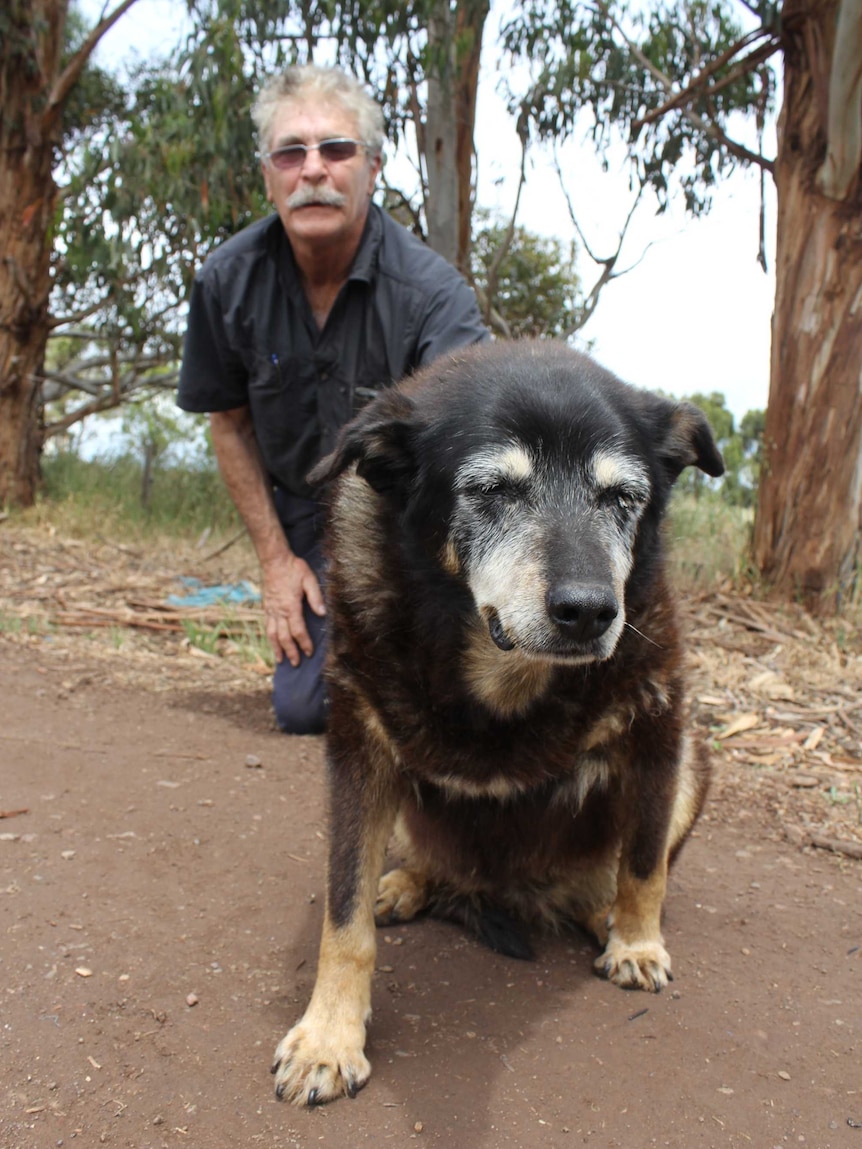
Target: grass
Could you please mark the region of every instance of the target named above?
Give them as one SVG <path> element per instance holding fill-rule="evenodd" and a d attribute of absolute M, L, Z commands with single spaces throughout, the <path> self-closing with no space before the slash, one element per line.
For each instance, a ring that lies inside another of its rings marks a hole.
<path fill-rule="evenodd" d="M 262 663 L 271 668 L 275 665 L 271 647 L 266 636 L 262 620 L 253 622 L 236 620 L 227 610 L 224 618 L 214 624 L 202 624 L 192 619 L 184 619 L 182 625 L 189 644 L 211 655 L 237 654 L 245 662 L 258 666 Z"/>
<path fill-rule="evenodd" d="M 735 586 L 750 580 L 752 573 L 749 560 L 753 515 L 750 509 L 729 505 L 713 492 L 707 492 L 697 499 L 690 495 L 676 495 L 672 501 L 667 527 L 672 570 L 678 583 L 693 589 L 707 589 L 716 585 Z"/>
<path fill-rule="evenodd" d="M 38 516 L 74 537 L 91 537 L 96 524 L 100 532 L 116 540 L 144 540 L 153 535 L 194 538 L 208 528 L 214 535 L 236 532 L 242 524 L 215 467 L 160 467 L 155 474 L 148 504 L 144 505 L 141 498 L 142 470 L 140 463 L 129 455 L 110 460 L 85 461 L 69 451 L 46 457 L 43 461 L 43 487 L 36 510 Z"/>

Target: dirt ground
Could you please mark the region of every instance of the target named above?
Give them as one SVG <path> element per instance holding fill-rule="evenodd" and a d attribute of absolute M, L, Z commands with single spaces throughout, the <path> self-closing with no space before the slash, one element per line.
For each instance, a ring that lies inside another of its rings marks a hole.
<path fill-rule="evenodd" d="M 180 573 L 213 582 L 249 576 L 248 556 L 236 547 L 211 561 L 200 551 L 148 552 L 0 525 L 0 891 L 2 1010 L 0 1017 L 0 1144 L 4 1149 L 110 1145 L 147 1149 L 434 1144 L 462 1149 L 584 1145 L 645 1149 L 650 1146 L 862 1148 L 862 860 L 862 638 L 846 621 L 825 625 L 727 591 L 688 596 L 694 711 L 715 742 L 716 781 L 707 811 L 672 874 L 664 926 L 677 980 L 658 996 L 624 992 L 591 975 L 594 947 L 580 935 L 544 941 L 534 964 L 491 955 L 447 924 L 424 921 L 380 934 L 369 1049 L 374 1075 L 358 1099 L 307 1112 L 275 1102 L 268 1070 L 274 1046 L 304 1008 L 313 981 L 324 890 L 323 740 L 282 736 L 272 726 L 266 677 L 228 641 L 210 657 L 193 651 L 173 612 L 157 613 Z"/>

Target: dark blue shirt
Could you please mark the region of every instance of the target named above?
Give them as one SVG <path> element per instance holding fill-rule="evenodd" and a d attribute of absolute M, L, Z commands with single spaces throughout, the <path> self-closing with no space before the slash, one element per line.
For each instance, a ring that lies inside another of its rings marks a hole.
<path fill-rule="evenodd" d="M 277 215 L 255 222 L 210 254 L 193 285 L 178 396 L 179 407 L 192 412 L 210 412 L 249 406 L 263 458 L 274 484 L 298 496 L 312 494 L 304 479 L 313 465 L 333 448 L 339 428 L 375 393 L 446 352 L 487 338 L 472 289 L 449 263 L 372 204 L 354 263 L 321 332 L 314 320 L 284 227 Z"/>

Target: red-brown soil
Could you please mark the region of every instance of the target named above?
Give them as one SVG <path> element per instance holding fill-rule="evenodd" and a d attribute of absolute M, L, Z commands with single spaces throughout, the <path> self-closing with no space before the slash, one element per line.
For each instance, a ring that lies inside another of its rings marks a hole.
<path fill-rule="evenodd" d="M 705 816 L 672 874 L 664 926 L 677 980 L 658 996 L 623 992 L 591 975 L 594 947 L 580 936 L 546 940 L 533 964 L 492 955 L 447 924 L 425 921 L 381 932 L 369 1050 L 375 1074 L 358 1099 L 304 1112 L 275 1102 L 267 1069 L 277 1041 L 303 1010 L 313 981 L 324 889 L 323 743 L 277 734 L 270 717 L 266 679 L 233 657 L 195 658 L 175 632 L 50 625 L 52 615 L 79 610 L 86 596 L 104 609 L 133 611 L 145 581 L 149 602 L 169 591 L 176 573 L 235 578 L 244 559 L 226 557 L 216 570 L 191 554 L 149 557 L 22 530 L 5 532 L 0 555 L 0 698 L 0 897 L 2 994 L 0 1063 L 0 1147 L 9 1149 L 110 1145 L 147 1149 L 430 1144 L 465 1149 L 584 1145 L 641 1149 L 651 1146 L 862 1148 L 862 862 L 850 856 L 862 843 L 861 658 L 858 632 L 726 594 L 691 599 L 694 709 L 716 738 L 716 784 Z M 43 621 L 16 631 L 12 619 Z"/>

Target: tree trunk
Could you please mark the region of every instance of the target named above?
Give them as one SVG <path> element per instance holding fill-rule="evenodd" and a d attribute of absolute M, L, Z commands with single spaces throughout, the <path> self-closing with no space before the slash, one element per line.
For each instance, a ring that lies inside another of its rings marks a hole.
<path fill-rule="evenodd" d="M 475 145 L 474 134 L 481 51 L 484 27 L 490 8 L 489 0 L 463 0 L 459 3 L 456 19 L 456 61 L 457 65 L 456 106 L 457 125 L 456 160 L 458 179 L 458 206 L 457 267 L 465 274 L 469 273 L 475 188 L 474 169 Z"/>
<path fill-rule="evenodd" d="M 814 610 L 827 613 L 840 608 L 857 576 L 862 515 L 862 231 L 862 180 L 857 156 L 855 176 L 841 192 L 825 195 L 817 178 L 827 152 L 830 86 L 838 0 L 788 0 L 782 12 L 785 31 L 785 96 L 779 124 L 779 144 L 775 175 L 778 199 L 775 311 L 773 321 L 770 391 L 764 438 L 764 460 L 754 532 L 753 559 L 769 584 L 784 595 L 798 597 Z"/>
<path fill-rule="evenodd" d="M 41 444 L 40 383 L 49 328 L 50 237 L 56 202 L 56 190 L 52 170 L 59 129 L 59 116 L 46 108 L 51 87 L 59 71 L 67 0 L 13 0 L 0 50 L 0 190 L 0 504 L 31 506 L 37 490 Z"/>
<path fill-rule="evenodd" d="M 458 259 L 458 175 L 456 158 L 457 130 L 454 23 L 448 0 L 437 0 L 429 20 L 428 39 L 429 65 L 427 75 L 428 90 L 425 134 L 427 183 L 426 214 L 429 246 L 454 265 Z"/>
<path fill-rule="evenodd" d="M 428 26 L 429 62 L 427 75 L 428 91 L 424 140 L 428 188 L 425 205 L 429 245 L 465 273 L 469 271 L 469 264 L 474 198 L 474 132 L 482 39 L 490 5 L 488 0 L 459 0 L 453 7 L 448 0 L 436 0 Z"/>

